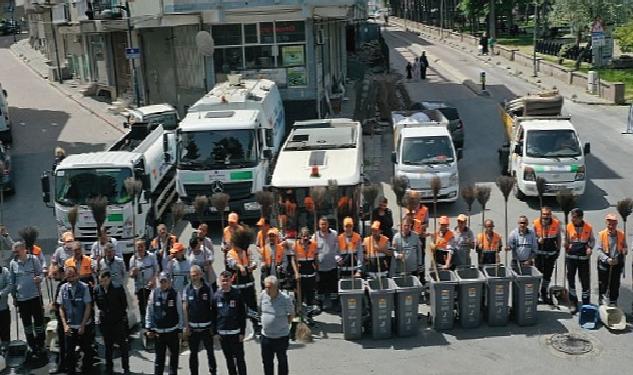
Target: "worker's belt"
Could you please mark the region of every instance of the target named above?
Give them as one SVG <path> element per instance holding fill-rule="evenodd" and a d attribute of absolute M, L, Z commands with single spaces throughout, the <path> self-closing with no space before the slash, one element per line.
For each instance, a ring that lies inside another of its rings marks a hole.
<path fill-rule="evenodd" d="M 209 326 L 210 326 L 211 322 L 197 323 L 189 322 L 189 326 L 192 328 L 205 328 Z"/>
<path fill-rule="evenodd" d="M 301 278 L 313 278 L 317 275 L 315 274 L 310 274 L 306 275 L 302 274 L 301 275 L 300 274 Z"/>
<path fill-rule="evenodd" d="M 584 255 L 574 255 L 566 254 L 566 259 L 579 260 L 586 260 L 590 259 L 590 256 Z"/>
<path fill-rule="evenodd" d="M 177 326 L 173 326 L 175 327 L 160 329 L 161 328 L 156 328 L 152 330 L 156 332 L 157 333 L 166 333 L 175 332 L 178 328 Z"/>
<path fill-rule="evenodd" d="M 240 329 L 235 329 L 233 330 L 219 330 L 217 331 L 219 335 L 233 335 L 240 334 Z"/>
<path fill-rule="evenodd" d="M 232 288 L 239 289 L 244 289 L 249 287 L 254 286 L 254 282 L 247 282 L 249 283 L 241 284 L 234 284 L 233 283 Z"/>
<path fill-rule="evenodd" d="M 535 254 L 540 255 L 545 255 L 550 256 L 557 255 L 558 253 L 558 251 L 554 250 L 554 251 L 536 250 L 535 249 Z"/>

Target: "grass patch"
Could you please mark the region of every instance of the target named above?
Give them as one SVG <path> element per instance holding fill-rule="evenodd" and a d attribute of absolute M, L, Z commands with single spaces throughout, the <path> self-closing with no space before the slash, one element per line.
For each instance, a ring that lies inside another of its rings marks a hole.
<path fill-rule="evenodd" d="M 520 35 L 516 37 L 501 37 L 497 40 L 497 44 L 509 46 L 533 46 L 533 39 L 532 35 Z"/>

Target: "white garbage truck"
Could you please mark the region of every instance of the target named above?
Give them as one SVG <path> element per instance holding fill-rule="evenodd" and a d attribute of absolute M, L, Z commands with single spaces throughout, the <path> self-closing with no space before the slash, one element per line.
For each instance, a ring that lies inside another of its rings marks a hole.
<path fill-rule="evenodd" d="M 127 259 L 133 252 L 133 239 L 138 238 L 151 239 L 154 235 L 156 225 L 176 198 L 175 181 L 175 132 L 165 131 L 161 125 L 136 122 L 131 125 L 130 131 L 105 151 L 69 155 L 60 162 L 53 171 L 45 172 L 42 177 L 43 200 L 49 207 L 53 207 L 57 223 L 57 230 L 60 235 L 71 228 L 67 212 L 77 205 L 79 212 L 74 233 L 76 239 L 82 243 L 86 254 L 90 254 L 91 246 L 96 239 L 96 223 L 88 203 L 91 198 L 106 197 L 108 202 L 104 226 L 108 235 L 116 239 L 122 253 Z M 130 176 L 142 182 L 142 189 L 136 199 L 127 192 L 125 182 Z"/>
<path fill-rule="evenodd" d="M 275 83 L 266 79 L 243 79 L 238 75 L 232 75 L 227 82 L 220 83 L 195 103 L 181 122 L 177 131 L 177 188 L 179 199 L 186 205 L 187 219 L 196 221 L 220 219 L 214 207 L 210 207 L 204 212 L 196 212 L 193 204 L 198 196 L 210 196 L 214 193 L 225 192 L 230 198 L 228 210 L 238 212 L 242 218 L 257 218 L 260 214 L 260 207 L 255 198 L 255 193 L 261 190 L 269 183 L 275 161 L 285 135 L 285 114 L 280 94 Z"/>

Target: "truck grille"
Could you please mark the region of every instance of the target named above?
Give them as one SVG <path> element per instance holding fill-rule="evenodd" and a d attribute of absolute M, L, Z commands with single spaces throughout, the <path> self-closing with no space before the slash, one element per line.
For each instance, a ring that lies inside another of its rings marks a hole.
<path fill-rule="evenodd" d="M 222 191 L 229 195 L 231 200 L 247 199 L 251 194 L 251 190 L 252 182 L 238 182 L 236 183 L 228 183 L 224 184 L 224 190 Z M 189 184 L 185 184 L 184 187 L 188 199 L 193 200 L 196 196 L 201 195 L 211 196 L 213 192 L 211 184 L 199 184 L 193 185 Z"/>

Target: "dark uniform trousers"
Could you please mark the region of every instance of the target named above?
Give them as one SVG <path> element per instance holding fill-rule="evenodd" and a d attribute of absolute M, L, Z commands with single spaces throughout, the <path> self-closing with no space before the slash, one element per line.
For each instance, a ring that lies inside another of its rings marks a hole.
<path fill-rule="evenodd" d="M 140 319 L 140 323 L 141 321 L 142 325 L 145 320 L 147 308 L 147 304 L 149 296 L 151 292 L 151 290 L 146 288 L 142 288 L 136 292 L 137 299 L 139 307 Z"/>
<path fill-rule="evenodd" d="M 105 356 L 106 368 L 110 371 L 113 367 L 113 348 L 114 344 L 118 345 L 121 355 L 122 367 L 129 370 L 129 353 L 127 329 L 127 321 L 122 321 L 117 324 L 101 324 L 100 326 L 101 332 L 104 338 L 105 350 Z"/>
<path fill-rule="evenodd" d="M 239 334 L 232 334 L 228 335 L 220 335 L 221 347 L 227 362 L 228 375 L 246 375 L 247 373 L 244 355 L 244 347 L 243 342 L 240 341 Z"/>
<path fill-rule="evenodd" d="M 264 371 L 264 375 L 274 375 L 274 357 L 277 356 L 278 366 L 278 375 L 288 375 L 289 371 L 287 357 L 287 352 L 289 345 L 289 337 L 285 336 L 277 338 L 270 338 L 262 335 L 261 340 L 261 349 Z"/>
<path fill-rule="evenodd" d="M 543 276 L 543 280 L 540 291 L 542 298 L 547 296 L 549 286 L 551 282 L 553 271 L 555 267 L 556 262 L 558 258 L 558 253 L 548 254 L 541 254 L 536 254 L 535 260 L 535 264 L 537 269 L 541 272 Z"/>
<path fill-rule="evenodd" d="M 85 326 L 84 333 L 80 335 L 78 329 L 71 329 L 71 334 L 65 336 L 65 340 L 66 362 L 64 366 L 69 374 L 74 374 L 77 358 L 76 346 L 79 345 L 80 349 L 83 353 L 82 362 L 82 373 L 87 373 L 92 366 L 94 355 L 92 344 L 94 335 L 94 324 L 90 323 Z"/>
<path fill-rule="evenodd" d="M 173 332 L 156 333 L 155 350 L 156 354 L 155 375 L 162 375 L 164 372 L 166 353 L 168 348 L 170 353 L 169 364 L 169 375 L 177 375 L 178 363 L 180 352 L 180 339 L 177 331 L 171 331 Z"/>
<path fill-rule="evenodd" d="M 582 290 L 582 304 L 590 304 L 590 259 L 571 259 L 567 258 L 567 275 L 569 286 L 569 292 L 571 303 L 577 304 L 579 300 L 577 294 L 575 281 L 577 272 L 580 279 Z"/>
<path fill-rule="evenodd" d="M 24 301 L 18 301 L 17 304 L 19 310 L 19 314 L 23 324 L 28 346 L 33 350 L 44 350 L 45 341 L 43 308 L 40 296 Z"/>
<path fill-rule="evenodd" d="M 58 369 L 63 369 L 66 354 L 65 347 L 65 336 L 63 325 L 59 311 L 59 306 L 55 303 L 55 314 L 57 321 L 57 338 L 59 346 L 59 350 L 58 357 L 57 361 Z M 54 301 L 56 301 L 62 285 L 66 282 L 61 281 L 57 284 Z"/>
<path fill-rule="evenodd" d="M 598 265 L 599 294 L 601 300 L 606 297 L 609 298 L 609 303 L 615 305 L 616 305 L 619 297 L 621 274 L 623 270 L 623 264 L 620 263 L 611 267 L 611 271 L 608 263 L 601 263 L 599 260 Z M 609 295 L 605 296 L 608 288 Z"/>
<path fill-rule="evenodd" d="M 198 353 L 200 349 L 200 343 L 202 342 L 206 351 L 209 370 L 211 374 L 216 374 L 217 370 L 216 360 L 215 360 L 213 344 L 213 336 L 210 328 L 192 328 L 191 333 L 188 339 L 190 354 L 189 362 L 190 372 L 193 375 L 198 375 L 198 369 L 199 365 L 198 358 Z"/>

